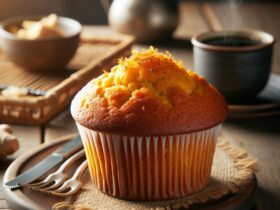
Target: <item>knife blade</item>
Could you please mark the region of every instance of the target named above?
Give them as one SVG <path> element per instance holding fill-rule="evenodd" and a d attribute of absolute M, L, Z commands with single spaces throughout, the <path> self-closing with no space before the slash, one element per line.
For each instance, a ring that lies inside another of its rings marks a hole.
<path fill-rule="evenodd" d="M 82 142 L 80 136 L 78 136 L 62 146 L 31 168 L 14 179 L 4 183 L 4 187 L 9 187 L 13 190 L 20 188 L 23 185 L 31 182 L 35 180 L 43 175 L 61 163 L 70 156 L 81 149 L 83 147 Z"/>
<path fill-rule="evenodd" d="M 14 93 L 16 90 L 16 92 L 20 91 L 18 92 L 23 92 L 27 94 L 27 95 L 34 96 L 43 96 L 47 93 L 45 91 L 38 89 L 28 88 L 16 86 L 7 85 L 3 84 L 0 84 L 0 91 L 2 95 L 3 92 L 1 91 L 10 90 L 10 92 Z M 12 90 L 14 91 L 11 91 Z"/>

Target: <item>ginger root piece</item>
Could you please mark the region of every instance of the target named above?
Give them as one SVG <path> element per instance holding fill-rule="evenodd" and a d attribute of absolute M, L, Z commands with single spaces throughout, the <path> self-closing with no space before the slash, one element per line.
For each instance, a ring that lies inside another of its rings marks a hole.
<path fill-rule="evenodd" d="M 46 38 L 53 38 L 62 37 L 65 35 L 64 34 L 61 27 L 59 27 L 58 16 L 54 14 L 50 14 L 49 16 L 45 17 L 38 21 L 27 20 L 23 21 L 22 26 L 22 28 L 17 31 L 16 36 L 19 38 L 32 40 Z"/>
<path fill-rule="evenodd" d="M 19 145 L 18 140 L 14 135 L 12 135 L 13 130 L 12 129 L 9 125 L 3 124 L 1 124 L 0 127 L 0 159 L 4 159 L 5 158 L 9 155 L 12 154 L 19 149 Z"/>

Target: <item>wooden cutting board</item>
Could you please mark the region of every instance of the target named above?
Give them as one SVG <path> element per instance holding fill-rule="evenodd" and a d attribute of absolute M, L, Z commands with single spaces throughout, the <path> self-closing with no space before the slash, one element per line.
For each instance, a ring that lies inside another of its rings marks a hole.
<path fill-rule="evenodd" d="M 54 203 L 59 202 L 64 200 L 66 198 L 62 198 L 34 191 L 24 188 L 12 191 L 8 188 L 4 188 L 4 193 L 8 203 L 12 209 L 28 210 L 33 209 L 40 210 L 51 209 Z M 249 210 L 253 206 L 255 199 L 257 184 L 256 179 L 255 179 L 245 187 L 237 194 L 231 194 L 224 197 L 218 200 L 212 201 L 202 204 L 193 206 L 188 210 Z M 48 155 L 53 151 L 63 144 L 68 140 L 75 136 L 68 136 L 54 142 L 42 145 L 35 149 L 29 151 L 15 160 L 6 171 L 4 176 L 3 183 L 7 182 L 7 181 L 12 179 L 19 174 L 25 171 L 31 167 L 36 163 Z M 89 181 L 89 174 L 86 172 L 83 177 L 83 181 Z M 75 165 L 72 169 L 74 171 L 75 169 Z"/>

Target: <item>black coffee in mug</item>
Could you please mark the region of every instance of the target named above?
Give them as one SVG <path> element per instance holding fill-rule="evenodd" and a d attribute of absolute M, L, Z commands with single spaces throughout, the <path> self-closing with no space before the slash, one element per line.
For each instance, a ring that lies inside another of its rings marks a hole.
<path fill-rule="evenodd" d="M 230 47 L 244 47 L 260 45 L 262 42 L 256 40 L 250 39 L 243 37 L 229 36 L 225 36 L 227 37 L 211 38 L 207 39 L 202 42 L 209 45 L 219 46 Z"/>
<path fill-rule="evenodd" d="M 194 68 L 197 73 L 207 79 L 207 81 L 217 88 L 228 100 L 242 100 L 255 97 L 265 86 L 269 77 L 271 66 L 272 50 L 274 43 L 274 37 L 266 32 L 247 29 L 249 30 L 221 31 L 214 31 L 203 33 L 192 38 L 192 43 L 194 47 Z"/>

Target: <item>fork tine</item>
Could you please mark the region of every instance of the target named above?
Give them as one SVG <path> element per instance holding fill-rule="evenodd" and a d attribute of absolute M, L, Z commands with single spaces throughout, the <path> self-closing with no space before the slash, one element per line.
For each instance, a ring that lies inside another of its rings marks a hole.
<path fill-rule="evenodd" d="M 82 186 L 82 184 L 74 188 L 71 188 L 71 190 L 67 192 L 55 192 L 51 191 L 50 193 L 53 195 L 60 196 L 60 197 L 69 196 L 74 194 L 78 192 Z"/>
<path fill-rule="evenodd" d="M 56 188 L 60 187 L 67 178 L 67 176 L 65 176 L 65 178 L 58 180 L 55 181 L 54 184 L 53 184 L 49 186 L 38 187 L 41 188 L 43 190 L 54 190 Z"/>
<path fill-rule="evenodd" d="M 64 173 L 75 161 L 84 156 L 85 153 L 83 149 L 72 156 L 63 163 L 56 172 L 49 174 L 44 180 L 37 182 L 30 183 L 23 185 L 29 187 L 30 189 L 41 188 L 54 189 L 60 186 L 67 178 L 68 177 L 63 176 Z M 64 177 L 59 177 L 60 175 L 60 174 Z M 53 185 L 49 186 L 49 185 L 53 183 Z M 62 179 L 59 179 L 60 178 Z"/>
<path fill-rule="evenodd" d="M 41 188 L 41 189 L 46 190 L 53 190 L 61 186 L 63 183 L 67 178 L 67 176 L 64 176 L 64 178 L 56 181 L 55 182 L 53 185 L 46 187 Z"/>
<path fill-rule="evenodd" d="M 75 180 L 71 179 L 66 182 L 59 188 L 53 191 L 50 192 L 53 193 L 60 193 L 69 191 L 69 188 L 71 192 L 71 189 L 78 187 L 76 186 L 81 186 L 82 184 L 79 180 Z"/>
<path fill-rule="evenodd" d="M 54 183 L 53 177 L 52 179 L 52 174 L 49 174 L 45 179 L 41 181 L 36 183 L 25 184 L 22 186 L 33 187 L 37 188 L 40 187 L 44 187 L 52 183 L 53 181 Z"/>
<path fill-rule="evenodd" d="M 78 184 L 69 188 L 63 189 L 58 192 L 56 191 L 48 191 L 48 193 L 53 195 L 60 196 L 60 197 L 69 196 L 74 194 L 78 192 L 82 186 L 82 185 L 81 181 L 80 183 L 76 183 Z"/>
<path fill-rule="evenodd" d="M 81 183 L 80 179 L 83 173 L 87 167 L 88 166 L 87 164 L 87 160 L 85 160 L 78 168 L 74 174 L 71 179 L 67 180 L 59 189 L 52 191 L 55 192 L 62 192 L 68 189 L 69 188 L 75 187 L 78 183 L 78 185 L 82 185 L 82 181 Z"/>
<path fill-rule="evenodd" d="M 67 196 L 72 195 L 79 191 L 79 190 L 82 186 L 82 182 L 80 180 L 82 175 L 87 167 L 88 167 L 87 160 L 85 160 L 78 168 L 74 174 L 71 179 L 67 180 L 64 184 L 57 189 L 55 190 L 40 189 L 41 192 L 43 192 L 58 196 Z"/>
<path fill-rule="evenodd" d="M 66 181 L 59 189 L 53 190 L 37 189 L 35 190 L 40 190 L 38 191 L 42 192 L 58 196 L 65 196 L 72 195 L 79 191 L 79 190 L 82 186 L 82 182 L 78 180 L 73 179 L 69 179 L 71 180 Z"/>

